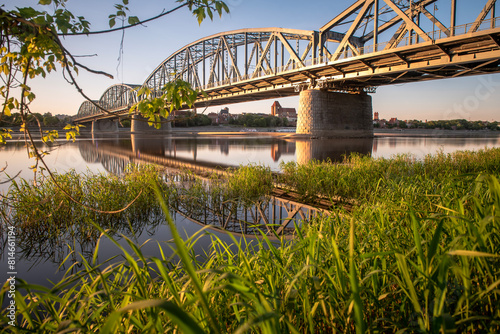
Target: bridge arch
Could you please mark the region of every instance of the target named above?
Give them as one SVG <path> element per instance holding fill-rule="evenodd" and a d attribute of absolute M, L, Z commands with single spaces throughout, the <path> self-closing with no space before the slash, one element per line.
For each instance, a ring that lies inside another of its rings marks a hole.
<path fill-rule="evenodd" d="M 107 110 L 112 111 L 118 109 L 122 109 L 125 107 L 131 106 L 137 102 L 137 90 L 141 85 L 117 84 L 110 87 L 104 92 L 99 101 L 99 105 Z"/>
<path fill-rule="evenodd" d="M 98 101 L 93 101 L 93 103 L 89 101 L 85 100 L 80 106 L 77 114 L 77 118 L 80 118 L 100 114 L 100 110 L 97 107 L 94 103 L 96 103 L 98 103 Z"/>
<path fill-rule="evenodd" d="M 273 74 L 277 68 L 284 70 L 305 67 L 308 60 L 315 57 L 317 40 L 315 40 L 316 32 L 305 30 L 274 28 L 262 28 L 258 29 L 243 29 L 215 34 L 198 40 L 183 47 L 175 52 L 163 61 L 150 75 L 143 84 L 154 91 L 161 89 L 166 83 L 179 79 L 189 82 L 192 87 L 205 90 L 209 88 L 246 80 L 264 74 Z"/>
<path fill-rule="evenodd" d="M 77 114 L 77 118 L 81 118 L 86 117 L 103 114 L 104 112 L 94 104 L 96 104 L 109 111 L 119 110 L 128 107 L 130 107 L 137 102 L 137 90 L 141 85 L 121 84 L 115 84 L 107 89 L 102 95 L 101 98 L 93 103 L 89 101 L 84 101 L 81 105 Z"/>

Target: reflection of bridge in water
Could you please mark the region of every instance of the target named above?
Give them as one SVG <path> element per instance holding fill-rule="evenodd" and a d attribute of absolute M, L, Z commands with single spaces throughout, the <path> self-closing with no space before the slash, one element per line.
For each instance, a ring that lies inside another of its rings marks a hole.
<path fill-rule="evenodd" d="M 324 208 L 320 208 L 295 201 L 289 198 L 285 198 L 277 196 L 272 196 L 253 204 L 252 206 L 246 206 L 236 201 L 198 201 L 194 203 L 190 201 L 178 201 L 175 205 L 175 210 L 185 217 L 196 223 L 233 233 L 248 235 L 259 235 L 265 232 L 269 237 L 275 234 L 280 235 L 290 235 L 295 233 L 295 226 L 301 226 L 303 221 L 308 221 L 322 215 L 329 215 L 329 210 Z M 331 207 L 331 202 L 326 207 Z"/>
<path fill-rule="evenodd" d="M 302 164 L 312 160 L 324 160 L 341 161 L 344 155 L 353 152 L 364 154 L 371 154 L 373 143 L 373 138 L 329 139 L 288 139 L 271 136 L 263 137 L 255 137 L 242 135 L 185 137 L 181 136 L 144 136 L 131 134 L 130 138 L 117 136 L 91 140 L 83 140 L 79 142 L 79 149 L 84 160 L 90 163 L 101 163 L 108 172 L 118 175 L 122 174 L 129 163 L 137 164 L 148 163 L 170 168 L 188 169 L 194 172 L 207 173 L 222 173 L 229 168 L 237 167 L 246 162 L 234 160 L 232 153 L 237 152 L 253 156 L 264 163 L 263 158 L 275 163 L 287 156 L 293 161 L 293 155 L 298 163 Z"/>
<path fill-rule="evenodd" d="M 271 137 L 266 138 L 232 137 L 180 137 L 164 136 L 155 138 L 131 135 L 130 139 L 118 137 L 111 139 L 80 141 L 78 146 L 85 161 L 94 163 L 99 162 L 111 173 L 122 174 L 128 164 L 150 163 L 169 168 L 190 170 L 197 174 L 223 174 L 229 168 L 238 166 L 224 163 L 205 161 L 198 159 L 198 150 L 204 150 L 208 147 L 212 150 L 219 150 L 222 155 L 228 156 L 232 150 L 251 147 L 266 147 L 270 159 L 277 161 L 282 156 L 295 154 L 299 163 L 305 163 L 312 159 L 319 160 L 329 159 L 336 160 L 353 151 L 370 155 L 373 139 L 358 139 L 346 141 L 338 140 L 314 140 L 308 139 L 294 140 Z M 237 198 L 229 201 L 218 197 L 209 199 L 192 198 L 187 190 L 191 187 L 188 182 L 185 190 L 181 185 L 175 193 L 180 197 L 170 202 L 174 210 L 196 223 L 239 234 L 259 235 L 261 230 L 268 234 L 292 234 L 295 226 L 300 226 L 305 221 L 322 214 L 326 214 L 331 203 L 323 203 L 323 209 L 298 202 L 284 193 L 264 199 L 251 205 L 240 203 Z"/>

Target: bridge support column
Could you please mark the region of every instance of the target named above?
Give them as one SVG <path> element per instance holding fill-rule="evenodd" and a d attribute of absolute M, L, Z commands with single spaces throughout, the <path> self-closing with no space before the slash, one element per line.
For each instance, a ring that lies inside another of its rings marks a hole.
<path fill-rule="evenodd" d="M 137 114 L 132 116 L 131 127 L 131 132 L 134 133 L 155 133 L 170 132 L 172 129 L 171 122 L 166 123 L 162 123 L 160 129 L 156 129 L 154 126 L 149 126 L 147 118 L 145 118 L 140 115 L 137 115 Z M 165 121 L 167 120 L 161 117 L 160 118 L 161 122 Z"/>
<path fill-rule="evenodd" d="M 353 94 L 323 91 L 319 90 L 305 90 L 300 93 L 299 107 L 296 133 L 309 135 L 317 137 L 373 137 L 373 130 L 372 101 L 371 97 L 365 93 L 359 94 Z"/>
<path fill-rule="evenodd" d="M 91 132 L 93 133 L 106 132 L 118 132 L 119 130 L 118 125 L 118 121 L 116 120 L 107 119 L 103 119 L 101 120 L 96 120 L 92 121 L 92 128 Z"/>

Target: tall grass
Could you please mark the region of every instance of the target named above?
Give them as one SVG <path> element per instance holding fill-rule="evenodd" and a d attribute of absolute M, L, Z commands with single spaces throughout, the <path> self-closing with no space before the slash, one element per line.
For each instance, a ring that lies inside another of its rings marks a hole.
<path fill-rule="evenodd" d="M 84 268 L 76 273 L 68 273 L 62 281 L 47 289 L 24 282 L 18 285 L 16 300 L 19 312 L 18 327 L 8 329 L 5 309 L 1 312 L 2 329 L 17 332 L 152 333 L 175 332 L 198 333 L 428 333 L 500 333 L 500 186 L 496 151 L 492 150 L 479 159 L 474 152 L 455 157 L 443 155 L 420 162 L 404 157 L 380 161 L 354 157 L 344 166 L 296 166 L 287 165 L 284 177 L 296 181 L 310 169 L 309 179 L 318 175 L 337 175 L 316 187 L 325 195 L 341 195 L 358 200 L 358 206 L 350 213 L 332 213 L 326 217 L 318 217 L 298 228 L 295 240 L 280 239 L 278 246 L 264 234 L 253 245 L 244 239 L 234 239 L 231 246 L 212 235 L 212 249 L 200 258 L 192 250 L 203 230 L 185 242 L 180 239 L 166 207 L 163 190 L 155 191 L 176 243 L 176 255 L 171 257 L 146 258 L 138 245 L 127 239 L 131 252 L 115 242 L 126 259 L 121 263 L 99 265 L 82 257 Z M 332 185 L 348 185 L 352 181 L 359 189 L 337 189 Z M 9 286 L 5 283 L 0 294 L 2 303 Z M 102 236 L 113 240 L 113 236 L 101 229 Z M 298 191 L 301 185 L 297 182 L 291 186 Z M 472 165 L 465 161 L 468 154 L 472 159 Z M 354 181 L 357 174 L 365 181 Z"/>
<path fill-rule="evenodd" d="M 2 215 L 2 225 L 8 223 L 16 226 L 19 231 L 18 240 L 21 253 L 30 258 L 43 257 L 50 253 L 57 257 L 67 253 L 67 243 L 80 246 L 80 251 L 92 254 L 100 232 L 92 226 L 92 222 L 98 222 L 102 228 L 110 229 L 115 233 L 125 233 L 129 235 L 142 230 L 146 220 L 152 226 L 160 224 L 163 216 L 154 192 L 154 187 L 160 177 L 159 171 L 152 166 L 130 166 L 123 177 L 93 173 L 77 174 L 74 170 L 64 174 L 55 174 L 55 181 L 77 201 L 85 205 L 77 204 L 66 196 L 52 180 L 38 180 L 37 185 L 23 179 L 13 182 L 6 196 L 0 204 Z M 109 214 L 101 211 L 116 211 L 121 209 L 131 203 L 127 210 L 114 214 Z M 167 185 L 162 185 L 164 190 Z"/>
<path fill-rule="evenodd" d="M 447 154 L 440 152 L 425 156 L 422 160 L 418 160 L 410 155 L 397 155 L 390 159 L 384 158 L 373 159 L 366 156 L 352 155 L 345 157 L 343 162 L 339 164 L 315 161 L 302 165 L 291 162 L 281 165 L 282 173 L 279 178 L 279 182 L 297 193 L 305 200 L 309 200 L 319 195 L 328 198 L 340 197 L 346 200 L 353 199 L 358 203 L 372 203 L 383 200 L 395 202 L 403 200 L 412 205 L 418 206 L 428 204 L 428 196 L 445 193 L 448 185 L 456 186 L 458 181 L 463 187 L 469 187 L 477 173 L 500 173 L 500 148 L 494 148 L 476 151 L 463 151 Z M 463 176 L 469 174 L 468 178 Z"/>

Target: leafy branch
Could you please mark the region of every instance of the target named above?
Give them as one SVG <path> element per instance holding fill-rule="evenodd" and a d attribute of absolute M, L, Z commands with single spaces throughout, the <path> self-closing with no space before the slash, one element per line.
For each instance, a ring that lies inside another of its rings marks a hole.
<path fill-rule="evenodd" d="M 166 119 L 172 111 L 181 109 L 185 106 L 192 108 L 199 94 L 200 94 L 206 97 L 206 93 L 193 89 L 189 83 L 178 79 L 167 83 L 161 88 L 160 92 L 155 92 L 146 86 L 141 87 L 137 93 L 139 102 L 132 106 L 128 113 L 131 114 L 138 112 L 144 117 L 148 119 L 148 124 L 156 128 L 160 128 L 162 122 L 159 117 L 161 117 Z"/>
<path fill-rule="evenodd" d="M 130 25 L 104 31 L 90 32 L 90 23 L 82 16 L 76 16 L 65 7 L 68 0 L 39 0 L 39 5 L 53 5 L 53 12 L 41 11 L 28 7 L 5 10 L 0 7 L 0 79 L 3 83 L 0 87 L 1 105 L 0 122 L 4 116 L 11 116 L 14 110 L 18 110 L 20 117 L 20 131 L 24 134 L 28 155 L 37 161 L 32 167 L 35 172 L 40 162 L 48 172 L 52 180 L 57 183 L 43 157 L 49 153 L 38 150 L 28 126 L 30 119 L 37 121 L 43 143 L 51 143 L 60 137 L 58 131 L 43 131 L 40 122 L 31 112 L 29 106 L 36 97 L 29 86 L 27 81 L 39 77 L 43 77 L 60 67 L 69 77 L 68 82 L 73 85 L 84 98 L 93 103 L 103 112 L 111 113 L 87 97 L 75 80 L 80 68 L 95 74 L 113 77 L 105 72 L 92 69 L 76 61 L 74 56 L 65 48 L 59 36 L 63 36 L 102 33 L 123 29 L 154 20 L 187 6 L 197 18 L 199 23 L 208 15 L 212 20 L 214 11 L 221 15 L 224 11 L 228 12 L 227 6 L 220 0 L 178 0 L 180 6 L 149 19 L 141 21 L 135 16 L 129 16 L 128 0 L 122 0 L 122 3 L 115 5 L 116 13 L 109 16 L 109 24 L 112 29 L 117 19 Z M 179 80 L 166 85 L 159 98 L 143 93 L 145 99 L 136 109 L 148 117 L 152 123 L 160 117 L 168 116 L 169 112 L 185 105 L 192 106 L 200 92 L 193 90 L 189 84 Z M 79 133 L 80 125 L 67 125 L 64 129 L 66 133 L 66 140 L 74 140 Z M 11 129 L 0 129 L 0 144 L 11 138 Z M 76 201 L 59 184 L 58 188 L 72 200 Z M 21 91 L 19 98 L 12 97 L 13 89 Z"/>

